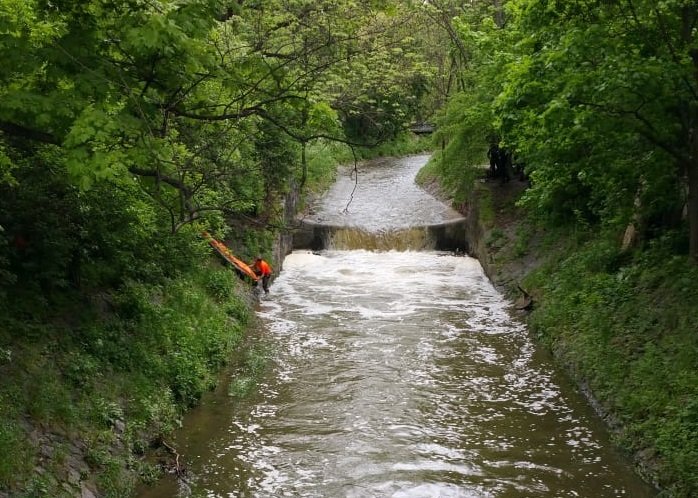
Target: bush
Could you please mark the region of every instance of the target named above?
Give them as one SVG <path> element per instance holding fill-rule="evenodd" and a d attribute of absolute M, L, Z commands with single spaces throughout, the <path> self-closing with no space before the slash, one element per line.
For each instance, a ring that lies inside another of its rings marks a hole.
<path fill-rule="evenodd" d="M 0 366 L 3 383 L 0 387 L 0 475 L 0 490 L 26 489 L 29 496 L 62 496 L 58 479 L 34 479 L 32 475 L 38 449 L 32 447 L 18 421 L 23 415 L 49 429 L 56 426 L 90 440 L 88 458 L 98 474 L 101 491 L 107 496 L 126 496 L 135 483 L 126 463 L 131 452 L 143 452 L 150 440 L 170 433 L 178 425 L 184 408 L 197 403 L 203 393 L 215 385 L 222 365 L 229 361 L 240 341 L 250 313 L 244 293 L 247 289 L 229 269 L 207 264 L 191 264 L 186 273 L 179 271 L 169 278 L 162 274 L 154 283 L 128 279 L 120 287 L 76 303 L 77 294 L 66 295 L 62 307 L 43 308 L 35 304 L 31 321 L 7 317 L 0 333 Z M 123 436 L 124 449 L 116 451 L 114 428 L 124 422 L 128 431 Z"/>

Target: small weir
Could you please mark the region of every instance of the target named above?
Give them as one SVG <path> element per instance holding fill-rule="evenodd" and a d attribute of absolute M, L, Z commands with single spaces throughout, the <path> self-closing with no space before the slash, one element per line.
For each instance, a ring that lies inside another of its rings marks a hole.
<path fill-rule="evenodd" d="M 430 249 L 434 247 L 434 242 L 427 230 L 419 228 L 390 231 L 386 231 L 373 234 L 355 229 L 340 229 L 335 231 L 330 235 L 327 247 L 330 248 L 334 247 L 346 249 L 365 249 L 371 251 L 387 251 L 391 250 L 404 251 L 418 251 Z"/>
<path fill-rule="evenodd" d="M 462 220 L 414 185 L 413 176 L 428 157 L 378 162 L 361 168 L 358 185 L 347 173 L 327 196 L 297 244 L 309 248 L 293 251 L 257 312 L 262 324 L 258 339 L 270 346 L 271 361 L 254 395 L 242 399 L 229 395 L 228 376 L 186 419 L 174 442 L 189 470 L 184 482 L 171 477 L 142 492 L 139 498 L 206 497 L 337 497 L 452 498 L 605 497 L 650 498 L 654 493 L 633 472 L 629 462 L 615 452 L 601 421 L 545 354 L 537 348 L 524 326 L 510 315 L 511 307 L 487 280 L 477 260 L 442 249 L 437 226 L 455 229 Z M 382 208 L 389 221 L 380 222 Z M 353 201 L 345 208 L 355 186 Z M 410 224 L 411 215 L 421 222 Z"/>
<path fill-rule="evenodd" d="M 404 228 L 393 228 L 371 231 L 362 228 L 325 225 L 308 222 L 302 222 L 299 229 L 294 232 L 294 249 L 310 249 L 315 251 L 332 248 L 377 250 L 384 251 L 394 250 L 401 251 L 411 250 L 415 251 L 432 250 L 452 251 L 458 253 L 468 252 L 468 243 L 465 237 L 465 220 L 456 220 L 450 222 L 418 227 Z"/>

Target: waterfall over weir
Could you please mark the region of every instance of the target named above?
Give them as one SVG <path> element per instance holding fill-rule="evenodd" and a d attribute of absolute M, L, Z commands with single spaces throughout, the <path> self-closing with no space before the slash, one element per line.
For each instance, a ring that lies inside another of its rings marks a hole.
<path fill-rule="evenodd" d="M 293 249 L 310 249 L 316 251 L 326 249 L 361 249 L 381 251 L 393 250 L 402 251 L 411 251 L 434 250 L 460 252 L 468 252 L 468 242 L 465 237 L 466 229 L 466 221 L 462 219 L 439 224 L 406 228 L 397 228 L 372 231 L 356 227 L 325 225 L 308 222 L 303 222 L 298 230 L 294 232 L 293 243 Z"/>
<path fill-rule="evenodd" d="M 466 221 L 454 210 L 445 205 L 415 185 L 414 178 L 419 169 L 429 157 L 422 155 L 395 160 L 384 159 L 371 162 L 354 170 L 341 170 L 335 185 L 315 208 L 314 214 L 305 217 L 294 232 L 292 248 L 316 250 L 337 249 L 397 250 L 431 250 L 467 252 L 468 242 L 465 237 Z"/>
<path fill-rule="evenodd" d="M 374 251 L 396 250 L 401 251 L 420 251 L 434 249 L 434 242 L 427 228 L 417 228 L 371 233 L 351 228 L 341 228 L 328 233 L 327 249 L 342 249 L 346 250 L 363 249 Z"/>

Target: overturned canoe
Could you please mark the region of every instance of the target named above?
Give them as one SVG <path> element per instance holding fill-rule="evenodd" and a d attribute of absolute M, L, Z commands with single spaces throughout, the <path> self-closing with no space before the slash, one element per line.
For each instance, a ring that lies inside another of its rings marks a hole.
<path fill-rule="evenodd" d="M 212 247 L 227 261 L 235 267 L 235 268 L 255 281 L 257 281 L 258 277 L 252 269 L 243 261 L 235 257 L 230 251 L 227 246 L 213 237 L 207 232 L 203 232 L 203 235 Z"/>

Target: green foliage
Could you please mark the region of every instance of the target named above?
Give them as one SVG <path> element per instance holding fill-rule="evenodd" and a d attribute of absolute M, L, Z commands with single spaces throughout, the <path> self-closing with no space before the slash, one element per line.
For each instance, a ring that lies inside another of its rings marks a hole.
<path fill-rule="evenodd" d="M 154 386 L 143 380 L 141 383 L 143 387 L 137 391 L 138 395 L 132 408 L 133 412 L 131 426 L 133 432 L 138 437 L 137 431 L 146 429 L 151 432 L 155 438 L 163 437 L 171 432 L 180 425 L 181 418 L 180 414 L 181 409 L 175 401 L 172 391 L 169 387 Z M 138 438 L 133 442 L 138 444 Z"/>
<path fill-rule="evenodd" d="M 36 421 L 49 425 L 75 422 L 77 417 L 70 390 L 61 380 L 56 370 L 43 364 L 41 370 L 33 373 L 32 378 L 36 379 L 34 384 L 28 387 L 26 411 Z"/>
<path fill-rule="evenodd" d="M 696 308 L 695 268 L 683 257 L 689 247 L 680 214 L 686 203 L 685 191 L 696 189 L 681 176 L 695 168 L 685 152 L 691 139 L 682 135 L 695 105 L 695 81 L 685 76 L 696 69 L 685 55 L 694 34 L 681 33 L 681 24 L 695 22 L 695 9 L 686 10 L 688 2 L 634 2 L 632 12 L 610 3 L 590 12 L 581 1 L 567 3 L 512 1 L 513 30 L 520 30 L 517 58 L 506 67 L 504 88 L 495 105 L 502 134 L 511 140 L 525 158 L 532 185 L 521 204 L 548 226 L 565 225 L 576 230 L 572 256 L 561 256 L 529 279 L 527 285 L 541 289 L 543 303 L 533 314 L 532 325 L 579 377 L 589 383 L 593 393 L 624 426 L 622 441 L 627 448 L 653 455 L 655 467 L 649 471 L 671 497 L 696 494 L 696 413 L 688 400 L 696 398 L 696 324 L 689 310 Z M 619 251 L 619 233 L 632 221 L 642 240 L 642 250 L 633 255 Z M 694 232 L 696 222 L 689 205 L 688 225 Z M 605 227 L 602 237 L 591 233 L 598 227 Z"/>
<path fill-rule="evenodd" d="M 444 185 L 459 204 L 472 197 L 475 186 L 475 180 L 483 175 L 487 149 L 492 142 L 498 142 L 494 102 L 501 87 L 503 66 L 508 61 L 505 48 L 511 41 L 509 32 L 496 27 L 489 12 L 475 6 L 463 9 L 463 14 L 455 20 L 459 36 L 459 50 L 466 51 L 470 60 L 462 72 L 451 76 L 460 80 L 460 89 L 452 94 L 436 118 L 437 131 L 433 136 L 433 143 L 437 151 L 433 158 Z"/>
<path fill-rule="evenodd" d="M 612 3 L 589 12 L 583 1 L 558 4 L 522 0 L 512 2 L 513 30 L 519 30 L 516 57 L 506 68 L 504 90 L 498 98 L 497 107 L 502 133 L 511 139 L 526 159 L 533 186 L 524 199 L 524 204 L 553 223 L 581 221 L 623 227 L 632 219 L 641 220 L 641 235 L 649 240 L 665 229 L 679 227 L 680 213 L 686 201 L 685 191 L 697 188 L 686 182 L 685 172 L 695 171 L 696 165 L 687 152 L 691 139 L 685 135 L 686 123 L 694 119 L 696 80 L 686 75 L 696 70 L 688 55 L 696 34 L 683 31 L 681 26 L 695 22 L 695 10 L 685 8 L 690 2 L 664 2 L 658 9 L 653 2 L 636 2 L 631 10 Z M 690 207 L 688 220 L 692 231 L 696 223 Z"/>
<path fill-rule="evenodd" d="M 429 138 L 417 136 L 409 132 L 399 132 L 393 139 L 382 143 L 375 147 L 365 148 L 361 148 L 357 150 L 357 156 L 362 159 L 368 159 L 380 157 L 399 157 L 407 155 L 419 153 L 431 150 L 431 144 Z"/>
<path fill-rule="evenodd" d="M 280 2 L 273 0 L 230 10 L 217 0 L 197 0 L 183 4 L 139 2 L 106 7 L 99 0 L 79 4 L 27 2 L 16 8 L 15 2 L 3 3 L 0 53 L 10 69 L 0 81 L 0 184 L 13 184 L 20 154 L 30 161 L 37 153 L 36 144 L 52 144 L 54 155 L 50 163 L 66 169 L 66 182 L 86 192 L 99 184 L 149 196 L 148 205 L 157 214 L 158 230 L 177 231 L 196 220 L 220 225 L 221 215 L 237 217 L 264 212 L 264 207 L 287 188 L 287 180 L 298 167 L 297 147 L 322 137 L 344 141 L 340 117 L 372 122 L 372 127 L 391 128 L 380 136 L 394 138 L 413 114 L 424 89 L 425 70 L 414 44 L 402 36 L 405 18 L 391 5 L 324 1 L 311 6 L 304 1 Z M 353 138 L 363 142 L 373 142 L 374 132 L 354 129 Z"/>
<path fill-rule="evenodd" d="M 203 285 L 208 295 L 214 298 L 219 302 L 226 302 L 237 292 L 237 286 L 232 272 L 229 271 L 213 270 L 202 272 Z"/>
<path fill-rule="evenodd" d="M 223 269 L 205 271 L 202 277 L 206 292 L 195 281 L 183 279 L 169 282 L 159 289 L 134 283 L 128 286 L 120 300 L 117 311 L 130 318 L 131 325 L 119 332 L 118 336 L 126 335 L 131 343 L 132 358 L 119 355 L 119 366 L 123 368 L 138 367 L 144 374 L 149 372 L 166 379 L 176 402 L 192 406 L 203 393 L 214 385 L 216 373 L 241 338 L 241 325 L 230 316 L 226 303 L 235 299 L 232 273 Z M 215 282 L 213 289 L 211 282 Z"/>
<path fill-rule="evenodd" d="M 531 238 L 533 231 L 531 227 L 524 223 L 517 229 L 516 234 L 516 239 L 513 250 L 514 250 L 514 256 L 520 258 L 526 255 L 531 242 Z"/>
<path fill-rule="evenodd" d="M 509 0 L 503 12 L 490 3 L 302 0 L 142 2 L 0 0 L 0 176 L 0 397 L 14 408 L 0 408 L 0 449 L 28 463 L 37 456 L 22 437 L 23 417 L 45 424 L 77 427 L 90 436 L 92 463 L 102 472 L 101 485 L 107 495 L 123 496 L 132 485 L 113 450 L 115 424 L 126 418 L 128 450 L 145 448 L 144 434 L 163 435 L 177 425 L 182 409 L 195 403 L 239 344 L 249 312 L 234 272 L 209 265 L 210 249 L 200 236 L 201 229 L 225 235 L 238 255 L 270 255 L 281 213 L 280 200 L 299 178 L 315 193 L 331 182 L 336 165 L 381 154 L 393 155 L 424 146 L 402 132 L 409 122 L 431 119 L 433 109 L 447 102 L 436 117 L 435 154 L 427 173 L 438 175 L 458 203 L 474 194 L 490 141 L 500 141 L 523 159 L 532 185 L 520 204 L 552 230 L 573 229 L 568 249 L 578 251 L 574 256 L 561 255 L 530 281 L 545 292 L 544 306 L 533 317 L 539 331 L 628 423 L 629 447 L 655 447 L 676 490 L 695 491 L 695 437 L 694 318 L 685 314 L 686 303 L 694 304 L 696 275 L 682 256 L 697 243 L 685 229 L 698 230 L 698 208 L 684 206 L 694 195 L 696 115 L 695 44 L 695 1 L 633 2 L 633 10 L 617 2 Z M 17 463 L 0 463 L 0 487 L 15 491 L 22 485 L 27 496 L 57 496 L 59 484 L 48 477 L 31 478 Z M 620 253 L 617 237 L 629 222 L 635 223 L 643 240 L 636 253 Z M 249 359 L 249 372 L 233 382 L 233 392 L 249 390 L 264 361 Z M 527 238 L 520 232 L 514 252 L 524 254 Z M 491 219 L 491 206 L 479 214 Z"/>
<path fill-rule="evenodd" d="M 103 470 L 98 475 L 97 483 L 105 498 L 120 498 L 132 494 L 137 483 L 134 475 L 127 471 L 124 467 L 120 459 L 111 457 L 106 457 L 100 462 L 100 466 Z"/>
<path fill-rule="evenodd" d="M 338 143 L 319 140 L 309 147 L 307 152 L 308 160 L 308 177 L 306 183 L 307 189 L 311 192 L 320 193 L 325 191 L 331 184 L 334 180 L 337 166 L 351 162 L 353 159 L 349 147 Z"/>
<path fill-rule="evenodd" d="M 487 241 L 486 239 L 486 243 L 491 249 L 496 249 L 506 240 L 506 236 L 502 230 L 495 228 L 490 232 Z"/>
<path fill-rule="evenodd" d="M 444 149 L 436 151 L 430 161 L 435 163 L 444 187 L 456 203 L 461 203 L 471 198 L 475 187 L 475 180 L 481 176 L 483 170 L 481 166 L 481 145 L 477 143 L 475 152 L 471 147 L 473 143 L 462 135 L 457 135 Z"/>
<path fill-rule="evenodd" d="M 621 443 L 628 449 L 649 456 L 647 473 L 661 484 L 667 496 L 691 496 L 697 493 L 696 422 L 696 378 L 697 325 L 693 310 L 698 309 L 695 258 L 698 251 L 697 163 L 693 127 L 697 119 L 696 34 L 697 8 L 693 0 L 613 2 L 509 0 L 501 13 L 485 7 L 490 2 L 473 2 L 466 6 L 450 2 L 428 3 L 428 15 L 448 31 L 452 42 L 448 75 L 449 102 L 438 115 L 434 146 L 441 148 L 429 166 L 458 201 L 471 197 L 488 142 L 499 141 L 523 161 L 530 185 L 520 202 L 527 215 L 548 232 L 538 248 L 551 254 L 545 265 L 525 279 L 524 287 L 534 292 L 536 307 L 530 325 L 622 426 Z M 631 223 L 639 238 L 631 248 L 621 251 L 622 234 Z M 525 255 L 529 244 L 524 233 L 518 233 L 513 254 Z M 483 224 L 488 225 L 490 200 L 484 197 L 479 203 Z M 502 232 L 492 231 L 488 244 L 499 246 Z"/>
<path fill-rule="evenodd" d="M 27 456 L 16 462 L 32 462 L 38 449 L 30 447 L 17 423 L 23 416 L 48 426 L 79 427 L 83 437 L 91 438 L 89 460 L 98 471 L 100 488 L 110 496 L 124 496 L 134 483 L 124 466 L 124 455 L 113 453 L 115 425 L 128 420 L 125 451 L 140 451 L 148 445 L 148 439 L 165 435 L 178 426 L 183 409 L 197 402 L 201 394 L 213 386 L 221 366 L 227 362 L 240 343 L 249 314 L 238 278 L 227 268 L 205 264 L 191 269 L 177 278 L 161 278 L 158 285 L 130 281 L 114 294 L 103 298 L 108 304 L 96 300 L 93 309 L 81 309 L 81 320 L 70 325 L 58 325 L 52 315 L 65 316 L 75 313 L 75 303 L 66 302 L 61 309 L 35 309 L 36 325 L 30 326 L 18 321 L 5 323 L 0 343 L 13 339 L 8 361 L 2 365 L 4 382 L 0 398 L 11 401 L 12 410 L 0 410 L 0 445 L 7 454 Z M 32 469 L 8 463 L 2 470 L 1 489 L 45 489 L 44 495 L 50 495 L 58 484 L 50 480 L 29 484 Z"/>
<path fill-rule="evenodd" d="M 182 411 L 216 383 L 216 373 L 238 347 L 251 312 L 243 293 L 247 290 L 234 273 L 211 263 L 211 249 L 200 236 L 202 229 L 225 237 L 237 255 L 270 255 L 281 222 L 281 200 L 304 173 L 299 153 L 310 150 L 309 185 L 320 190 L 332 176 L 335 164 L 354 158 L 346 146 L 329 145 L 351 141 L 374 145 L 378 138 L 397 138 L 398 148 L 358 152 L 360 157 L 409 147 L 400 130 L 420 112 L 430 73 L 415 39 L 409 36 L 411 12 L 397 8 L 402 2 L 264 1 L 247 3 L 208 0 L 142 2 L 0 0 L 0 98 L 0 370 L 2 399 L 12 399 L 13 410 L 0 412 L 0 451 L 33 463 L 37 452 L 21 436 L 24 422 L 74 431 L 90 441 L 90 458 L 105 496 L 125 496 L 133 483 L 124 471 L 127 452 L 145 449 L 149 438 L 165 434 L 177 425 Z M 32 496 L 61 496 L 62 488 L 54 477 L 31 478 L 27 470 L 0 463 L 0 489 Z M 123 455 L 115 447 L 115 427 L 127 422 Z M 371 123 L 366 129 L 351 128 L 349 121 Z"/>

